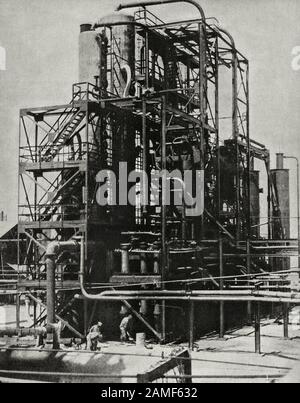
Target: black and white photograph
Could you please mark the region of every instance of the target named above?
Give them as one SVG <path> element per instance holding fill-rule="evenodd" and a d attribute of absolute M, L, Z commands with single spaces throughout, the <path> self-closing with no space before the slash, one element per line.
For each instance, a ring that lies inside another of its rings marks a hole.
<path fill-rule="evenodd" d="M 300 384 L 300 0 L 0 0 L 0 384 L 96 384 L 94 397 L 128 400 L 181 398 L 199 400 L 201 384 Z"/>

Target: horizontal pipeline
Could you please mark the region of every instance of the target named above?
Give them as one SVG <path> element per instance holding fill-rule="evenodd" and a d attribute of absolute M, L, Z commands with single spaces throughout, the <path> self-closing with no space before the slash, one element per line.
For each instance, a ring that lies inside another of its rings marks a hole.
<path fill-rule="evenodd" d="M 11 337 L 16 336 L 20 337 L 33 336 L 40 336 L 40 335 L 44 336 L 48 333 L 47 332 L 46 328 L 42 327 L 33 329 L 34 328 L 15 328 L 7 327 L 1 328 L 0 326 L 0 337 L 7 336 Z"/>
<path fill-rule="evenodd" d="M 248 302 L 271 303 L 285 303 L 289 304 L 300 305 L 300 299 L 267 297 L 250 297 L 218 296 L 188 296 L 184 297 L 178 296 L 147 296 L 143 297 L 139 296 L 128 296 L 122 295 L 114 297 L 105 296 L 88 294 L 84 293 L 82 296 L 78 295 L 75 297 L 81 299 L 81 298 L 93 301 L 120 302 L 125 301 L 123 300 L 130 301 L 144 300 L 147 301 L 184 301 L 191 302 L 189 301 L 200 302 Z"/>

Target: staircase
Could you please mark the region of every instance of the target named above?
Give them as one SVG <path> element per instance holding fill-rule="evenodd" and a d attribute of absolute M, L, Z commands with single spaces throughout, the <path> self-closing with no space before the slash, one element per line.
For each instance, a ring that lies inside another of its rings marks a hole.
<path fill-rule="evenodd" d="M 49 206 L 44 207 L 44 208 L 40 213 L 38 218 L 42 221 L 50 221 L 52 217 L 56 214 L 58 209 L 62 207 L 64 204 L 64 200 L 70 200 L 72 196 L 78 194 L 78 190 L 82 187 L 82 179 L 81 175 L 77 175 L 73 180 L 68 187 L 64 188 L 63 193 L 64 191 L 63 197 L 60 191 L 57 191 L 57 192 L 54 197 L 49 204 Z M 70 177 L 66 176 L 65 179 L 66 181 L 70 179 L 72 176 L 71 174 Z M 59 201 L 62 196 L 63 200 L 59 202 Z"/>
<path fill-rule="evenodd" d="M 68 143 L 68 142 L 72 137 L 78 127 L 83 120 L 86 114 L 84 111 L 77 111 L 71 118 L 59 131 L 54 139 L 51 144 L 46 146 L 47 148 L 45 152 L 41 156 L 41 161 L 48 162 L 54 159 L 59 153 Z"/>

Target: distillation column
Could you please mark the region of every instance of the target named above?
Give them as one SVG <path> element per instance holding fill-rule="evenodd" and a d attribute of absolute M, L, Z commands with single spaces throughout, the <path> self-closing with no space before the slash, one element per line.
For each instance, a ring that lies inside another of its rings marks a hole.
<path fill-rule="evenodd" d="M 276 165 L 276 169 L 271 171 L 272 179 L 276 193 L 278 202 L 278 206 L 280 210 L 280 217 L 278 220 L 276 216 L 274 211 L 273 213 L 273 229 L 274 239 L 290 240 L 290 197 L 289 174 L 289 170 L 284 168 L 284 155 L 280 153 L 277 156 Z M 278 258 L 274 259 L 275 270 L 288 270 L 290 267 L 290 258 Z M 279 228 L 282 227 L 279 232 Z"/>

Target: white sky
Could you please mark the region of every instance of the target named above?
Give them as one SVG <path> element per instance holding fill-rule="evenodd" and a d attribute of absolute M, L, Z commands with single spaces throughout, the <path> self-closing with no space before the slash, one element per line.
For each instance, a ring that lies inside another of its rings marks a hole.
<path fill-rule="evenodd" d="M 0 145 L 1 149 L 0 170 L 0 208 L 7 212 L 11 220 L 15 218 L 17 199 L 18 114 L 19 108 L 66 103 L 70 101 L 72 83 L 78 82 L 78 42 L 79 24 L 86 22 L 93 22 L 111 11 L 119 4 L 119 0 L 0 0 L 0 45 L 6 49 L 6 71 L 0 71 Z M 292 69 L 292 49 L 300 45 L 300 0 L 200 0 L 207 16 L 215 16 L 234 36 L 237 46 L 250 60 L 251 72 L 251 136 L 271 148 L 272 153 L 282 152 L 300 157 L 299 137 L 300 133 L 300 72 Z M 160 14 L 163 20 L 177 20 L 183 18 L 195 18 L 195 9 L 183 2 L 180 4 L 153 8 L 154 13 Z M 291 175 L 292 201 L 292 216 L 296 216 L 295 195 L 296 184 L 293 170 Z M 294 164 L 289 162 L 286 166 L 294 169 Z"/>

